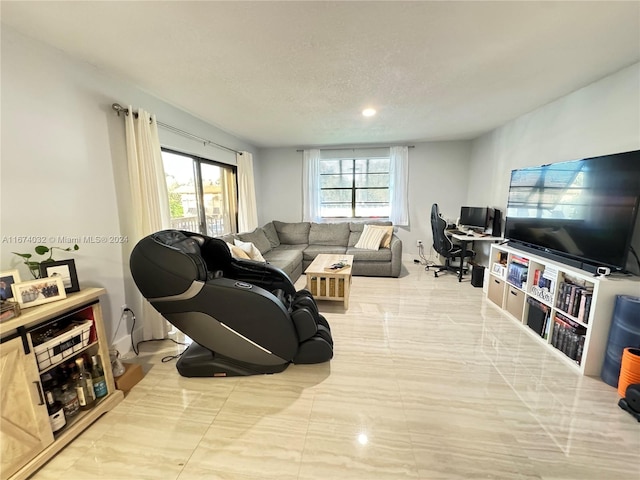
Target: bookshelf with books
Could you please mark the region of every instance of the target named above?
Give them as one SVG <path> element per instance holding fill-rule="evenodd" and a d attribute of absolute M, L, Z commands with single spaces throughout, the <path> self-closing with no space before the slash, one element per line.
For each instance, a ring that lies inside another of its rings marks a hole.
<path fill-rule="evenodd" d="M 597 276 L 570 266 L 505 245 L 492 245 L 487 298 L 545 346 L 584 375 L 599 376 L 606 350 L 609 328 L 617 295 L 637 295 L 640 290 L 640 278 L 621 275 Z"/>

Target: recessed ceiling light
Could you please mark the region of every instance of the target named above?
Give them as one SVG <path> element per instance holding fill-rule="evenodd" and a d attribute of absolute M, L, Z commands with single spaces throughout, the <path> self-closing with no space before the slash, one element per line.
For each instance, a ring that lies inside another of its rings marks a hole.
<path fill-rule="evenodd" d="M 376 110 L 372 108 L 367 108 L 362 111 L 362 115 L 366 117 L 370 117 L 375 115 L 376 114 Z"/>

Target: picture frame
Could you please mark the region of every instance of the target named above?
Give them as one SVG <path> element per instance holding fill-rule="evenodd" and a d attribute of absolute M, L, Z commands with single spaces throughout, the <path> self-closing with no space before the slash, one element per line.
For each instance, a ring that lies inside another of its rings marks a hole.
<path fill-rule="evenodd" d="M 14 284 L 21 283 L 21 280 L 19 272 L 16 268 L 12 270 L 9 270 L 0 272 L 0 300 L 13 300 L 13 296 L 12 285 Z"/>
<path fill-rule="evenodd" d="M 17 302 L 22 309 L 36 306 L 66 298 L 66 294 L 62 277 L 60 276 L 53 276 L 19 283 L 15 283 L 11 286 L 13 294 L 13 301 Z"/>
<path fill-rule="evenodd" d="M 73 259 L 66 260 L 45 262 L 40 264 L 40 272 L 41 278 L 50 278 L 54 276 L 60 276 L 63 281 L 65 292 L 66 294 L 80 291 L 75 262 Z"/>

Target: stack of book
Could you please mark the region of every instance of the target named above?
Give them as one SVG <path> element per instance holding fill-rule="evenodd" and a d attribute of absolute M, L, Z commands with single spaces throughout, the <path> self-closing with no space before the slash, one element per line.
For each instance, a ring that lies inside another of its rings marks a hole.
<path fill-rule="evenodd" d="M 527 282 L 528 266 L 529 261 L 526 258 L 514 255 L 512 255 L 510 265 L 509 263 L 507 274 L 507 281 L 513 285 L 519 288 L 523 288 L 523 285 Z"/>
<path fill-rule="evenodd" d="M 542 337 L 547 339 L 550 327 L 551 308 L 548 306 L 538 301 L 531 297 L 527 297 L 527 303 L 529 304 L 529 308 L 527 320 L 527 325 Z"/>
<path fill-rule="evenodd" d="M 593 296 L 593 286 L 581 285 L 565 277 L 565 280 L 558 285 L 558 295 L 556 307 L 576 319 L 581 323 L 588 324 L 589 314 Z"/>
<path fill-rule="evenodd" d="M 556 313 L 554 319 L 553 330 L 551 344 L 580 365 L 586 336 L 586 328 L 570 319 L 564 315 Z"/>

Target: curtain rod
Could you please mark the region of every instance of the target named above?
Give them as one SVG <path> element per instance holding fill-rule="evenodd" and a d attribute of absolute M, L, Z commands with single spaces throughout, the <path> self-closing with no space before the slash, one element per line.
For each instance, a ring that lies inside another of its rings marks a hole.
<path fill-rule="evenodd" d="M 343 150 L 351 150 L 353 151 L 357 149 L 375 149 L 390 148 L 391 146 L 363 146 L 359 147 L 346 147 L 324 148 L 317 148 L 322 151 Z M 415 148 L 415 145 L 408 145 L 407 148 Z M 296 152 L 304 152 L 304 149 L 297 149 Z"/>
<path fill-rule="evenodd" d="M 206 145 L 208 144 L 242 155 L 242 152 L 236 150 L 219 144 L 177 128 L 159 121 L 157 121 L 158 126 L 160 126 L 175 133 L 177 133 L 183 136 L 197 140 L 202 142 Z M 124 107 L 117 103 L 112 104 L 112 108 L 120 117 L 120 113 L 124 113 L 125 115 L 129 115 L 129 109 Z M 134 112 L 133 115 L 137 118 L 138 114 Z"/>

